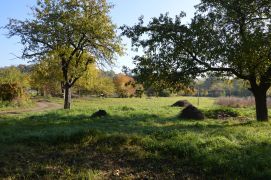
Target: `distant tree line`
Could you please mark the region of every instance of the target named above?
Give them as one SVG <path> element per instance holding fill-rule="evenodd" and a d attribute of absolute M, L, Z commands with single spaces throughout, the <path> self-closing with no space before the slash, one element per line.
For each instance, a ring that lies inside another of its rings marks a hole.
<path fill-rule="evenodd" d="M 212 77 L 208 77 L 208 78 L 201 80 L 197 81 L 196 88 L 196 93 L 200 95 L 201 96 L 215 97 L 226 96 L 231 96 L 242 97 L 253 96 L 253 94 L 248 90 L 247 83 L 244 81 L 239 79 L 235 79 L 225 80 Z"/>
<path fill-rule="evenodd" d="M 137 76 L 127 69 L 121 73 L 117 74 L 113 71 L 104 71 L 99 69 L 93 64 L 88 66 L 86 72 L 77 82 L 72 89 L 72 95 L 75 97 L 87 96 L 118 97 L 123 98 L 149 96 L 159 97 L 180 96 L 200 96 L 211 97 L 230 96 L 243 97 L 252 96 L 251 92 L 248 90 L 246 81 L 235 79 L 226 80 L 213 77 L 197 80 L 189 86 L 180 86 L 178 91 L 168 88 L 164 88 L 163 84 L 155 83 L 147 85 L 147 83 L 137 81 Z M 63 97 L 63 84 L 61 80 L 61 71 L 57 71 L 58 66 L 51 61 L 45 60 L 47 61 L 42 61 L 33 65 L 20 65 L 0 68 L 0 101 L 28 100 L 30 96 L 44 96 Z M 268 94 L 270 97 L 271 93 L 268 90 Z"/>
<path fill-rule="evenodd" d="M 58 71 L 59 67 L 53 60 L 48 60 L 42 61 L 33 65 L 24 65 L 12 66 L 0 68 L 0 101 L 11 101 L 28 99 L 32 96 L 42 96 L 63 97 L 64 93 L 63 88 L 63 83 L 61 80 L 61 71 Z M 142 97 L 143 93 L 143 85 L 137 84 L 133 77 L 131 77 L 122 73 L 116 74 L 113 70 L 105 71 L 98 69 L 94 64 L 88 65 L 86 72 L 82 76 L 78 81 L 77 81 L 72 89 L 72 95 L 76 97 L 85 96 L 119 97 L 125 98 L 128 97 Z"/>

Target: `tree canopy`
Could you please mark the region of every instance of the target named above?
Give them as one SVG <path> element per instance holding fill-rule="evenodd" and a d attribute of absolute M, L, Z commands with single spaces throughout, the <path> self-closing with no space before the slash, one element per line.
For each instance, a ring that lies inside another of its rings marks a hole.
<path fill-rule="evenodd" d="M 238 0 L 231 0 L 227 1 L 219 0 L 202 0 L 200 4 L 196 6 L 197 10 L 194 17 L 189 24 L 184 24 L 182 20 L 186 13 L 181 13 L 174 18 L 169 17 L 168 14 L 162 15 L 158 18 L 154 18 L 146 25 L 141 17 L 139 23 L 133 27 L 123 26 L 123 34 L 131 38 L 133 46 L 139 47 L 143 47 L 145 53 L 143 56 L 135 58 L 136 67 L 135 72 L 152 81 L 163 80 L 167 82 L 171 85 L 177 82 L 186 84 L 198 76 L 208 73 L 224 76 L 236 77 L 250 82 L 250 90 L 254 94 L 256 103 L 256 112 L 258 120 L 268 120 L 266 101 L 266 92 L 269 88 L 271 84 L 271 21 L 271 2 L 268 0 L 250 0 L 246 1 Z"/>
<path fill-rule="evenodd" d="M 9 31 L 8 37 L 19 36 L 24 47 L 22 58 L 26 58 L 35 61 L 49 57 L 58 60 L 59 64 L 58 64 L 62 72 L 62 77 L 64 82 L 65 96 L 64 109 L 70 109 L 70 97 L 71 99 L 70 89 L 74 84 L 84 73 L 87 69 L 88 65 L 93 63 L 112 64 L 116 53 L 122 54 L 122 50 L 120 40 L 116 35 L 115 31 L 116 27 L 112 22 L 109 16 L 109 13 L 111 6 L 107 4 L 106 0 L 38 0 L 36 7 L 32 7 L 33 13 L 33 18 L 24 20 L 24 21 L 13 19 L 10 20 L 6 27 Z"/>

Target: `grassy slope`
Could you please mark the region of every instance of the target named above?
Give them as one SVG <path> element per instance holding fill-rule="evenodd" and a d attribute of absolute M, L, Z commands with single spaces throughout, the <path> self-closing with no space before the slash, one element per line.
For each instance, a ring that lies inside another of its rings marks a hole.
<path fill-rule="evenodd" d="M 154 98 L 150 99 L 102 99 L 74 100 L 73 109 L 69 111 L 62 110 L 39 113 L 29 113 L 18 116 L 0 115 L 0 178 L 24 178 L 29 179 L 44 178 L 51 179 L 60 178 L 119 179 L 138 179 L 146 177 L 160 179 L 203 178 L 207 179 L 211 177 L 218 178 L 224 177 L 249 178 L 271 178 L 271 123 L 259 123 L 253 120 L 254 113 L 253 109 L 238 109 L 243 117 L 236 120 L 211 120 L 199 121 L 179 120 L 176 116 L 181 109 L 169 106 L 181 98 Z M 111 117 L 91 119 L 90 115 L 98 109 L 106 109 Z M 200 108 L 204 110 L 214 107 L 212 99 L 200 98 Z M 184 98 L 197 105 L 197 98 Z"/>

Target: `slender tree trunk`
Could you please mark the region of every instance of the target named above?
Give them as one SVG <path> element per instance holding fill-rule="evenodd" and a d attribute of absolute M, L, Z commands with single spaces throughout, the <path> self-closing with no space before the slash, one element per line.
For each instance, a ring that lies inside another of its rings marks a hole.
<path fill-rule="evenodd" d="M 44 89 L 42 87 L 40 90 L 40 96 L 44 96 L 43 97 L 45 96 Z"/>
<path fill-rule="evenodd" d="M 64 88 L 64 109 L 71 109 L 71 87 L 69 85 L 65 85 Z"/>

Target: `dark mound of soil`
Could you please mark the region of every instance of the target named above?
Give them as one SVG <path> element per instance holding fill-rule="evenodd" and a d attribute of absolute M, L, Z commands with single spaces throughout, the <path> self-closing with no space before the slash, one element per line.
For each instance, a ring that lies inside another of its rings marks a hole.
<path fill-rule="evenodd" d="M 186 100 L 180 100 L 176 102 L 172 105 L 170 106 L 175 107 L 185 107 L 191 105 L 191 103 Z"/>
<path fill-rule="evenodd" d="M 182 119 L 187 119 L 202 120 L 204 119 L 204 116 L 202 112 L 198 109 L 192 105 L 189 105 L 185 108 L 184 108 L 179 116 Z"/>
<path fill-rule="evenodd" d="M 108 116 L 108 113 L 104 110 L 100 110 L 96 112 L 91 115 L 92 118 L 101 117 Z"/>

